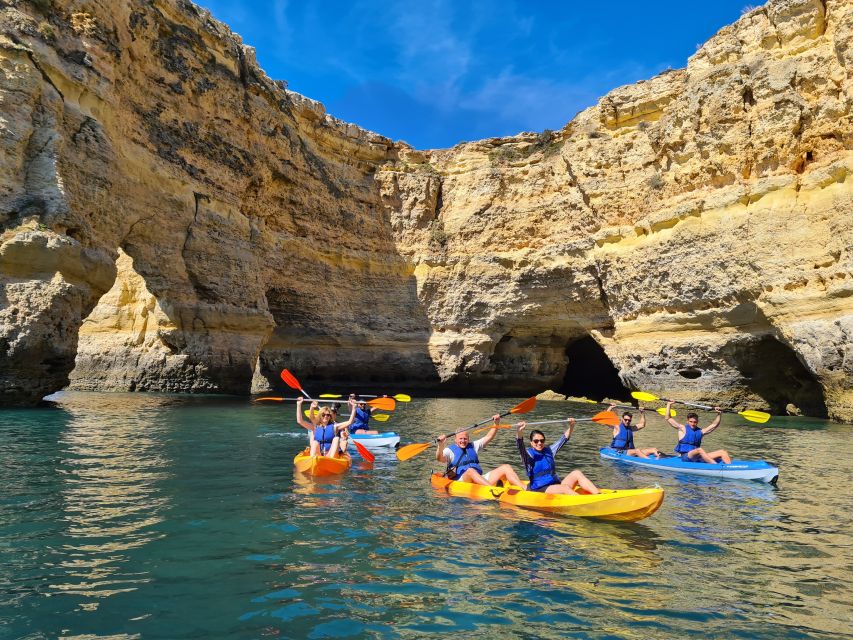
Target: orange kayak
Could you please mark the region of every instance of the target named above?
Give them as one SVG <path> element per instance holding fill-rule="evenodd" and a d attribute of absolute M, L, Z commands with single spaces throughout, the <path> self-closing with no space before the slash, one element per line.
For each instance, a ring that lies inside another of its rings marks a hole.
<path fill-rule="evenodd" d="M 318 477 L 336 475 L 344 473 L 352 466 L 352 460 L 349 454 L 345 453 L 341 454 L 334 458 L 323 456 L 313 456 L 309 455 L 309 449 L 306 448 L 294 458 L 294 463 L 297 471 L 309 475 Z"/>
<path fill-rule="evenodd" d="M 542 492 L 528 491 L 518 486 L 505 486 L 489 487 L 466 482 L 450 480 L 439 474 L 432 474 L 431 485 L 453 496 L 465 497 L 478 500 L 491 500 L 524 508 L 564 515 L 601 518 L 611 520 L 636 521 L 652 515 L 661 505 L 664 497 L 664 491 L 659 488 L 648 488 L 624 490 L 601 489 L 601 493 L 596 495 L 588 494 L 573 495 L 559 494 L 547 494 Z"/>

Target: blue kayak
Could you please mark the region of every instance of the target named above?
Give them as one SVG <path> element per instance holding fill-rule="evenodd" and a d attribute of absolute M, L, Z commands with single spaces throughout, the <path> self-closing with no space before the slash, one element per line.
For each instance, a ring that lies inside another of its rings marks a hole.
<path fill-rule="evenodd" d="M 378 434 L 362 434 L 354 433 L 350 435 L 350 439 L 361 444 L 371 451 L 379 449 L 391 447 L 396 447 L 400 441 L 399 435 L 394 432 L 383 432 Z"/>
<path fill-rule="evenodd" d="M 763 460 L 750 461 L 733 459 L 730 464 L 713 464 L 701 462 L 685 462 L 677 455 L 658 458 L 653 457 L 645 458 L 629 456 L 610 447 L 600 448 L 600 454 L 602 458 L 608 459 L 645 468 L 667 472 L 692 474 L 710 477 L 747 480 L 755 480 L 767 483 L 776 484 L 780 469 Z"/>

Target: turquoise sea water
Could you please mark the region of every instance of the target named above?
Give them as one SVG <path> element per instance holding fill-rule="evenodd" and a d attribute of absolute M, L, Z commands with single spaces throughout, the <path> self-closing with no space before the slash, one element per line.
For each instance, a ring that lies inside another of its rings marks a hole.
<path fill-rule="evenodd" d="M 776 418 L 762 426 L 729 415 L 707 442 L 744 458 L 764 457 L 782 466 L 779 485 L 670 476 L 618 466 L 599 458 L 597 448 L 610 442 L 609 429 L 583 423 L 557 458 L 562 474 L 577 466 L 602 487 L 623 488 L 660 484 L 668 493 L 661 509 L 645 521 L 623 524 L 548 515 L 438 494 L 429 484 L 432 449 L 403 464 L 389 451 L 368 468 L 357 462 L 347 476 L 315 483 L 294 477 L 291 460 L 307 439 L 293 421 L 293 405 L 254 405 L 236 398 L 65 393 L 56 408 L 0 411 L 0 638 L 411 638 L 462 633 L 469 637 L 567 638 L 682 638 L 689 634 L 729 638 L 853 638 L 853 503 L 849 449 L 852 428 L 811 419 Z M 386 426 L 402 433 L 404 442 L 422 441 L 514 406 L 520 399 L 419 399 L 402 405 Z M 655 415 L 637 438 L 638 445 L 671 449 L 675 432 Z M 502 431 L 482 456 L 486 466 L 518 461 L 511 431 Z M 540 401 L 529 420 L 591 414 L 589 406 Z M 549 441 L 560 432 L 554 425 L 547 430 Z"/>

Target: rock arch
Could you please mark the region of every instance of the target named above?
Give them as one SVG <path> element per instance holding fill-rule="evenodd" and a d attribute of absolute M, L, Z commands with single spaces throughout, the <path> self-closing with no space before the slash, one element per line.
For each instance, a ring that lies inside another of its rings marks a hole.
<path fill-rule="evenodd" d="M 567 363 L 564 377 L 559 392 L 571 396 L 580 396 L 596 399 L 610 398 L 630 400 L 630 391 L 624 384 L 617 369 L 593 336 L 587 335 L 570 342 L 564 349 Z"/>

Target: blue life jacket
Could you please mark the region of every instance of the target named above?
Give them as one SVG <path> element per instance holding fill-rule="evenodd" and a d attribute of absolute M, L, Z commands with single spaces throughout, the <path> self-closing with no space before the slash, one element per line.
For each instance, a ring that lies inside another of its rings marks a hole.
<path fill-rule="evenodd" d="M 330 448 L 335 435 L 335 424 L 330 422 L 327 426 L 317 425 L 314 429 L 314 439 L 319 443 L 321 452 L 325 454 Z"/>
<path fill-rule="evenodd" d="M 526 469 L 530 482 L 528 486 L 528 490 L 537 491 L 545 488 L 551 485 L 560 483 L 560 479 L 556 474 L 555 462 L 553 453 L 550 447 L 545 447 L 540 453 L 531 447 L 527 449 L 527 453 L 531 460 L 529 462 Z"/>
<path fill-rule="evenodd" d="M 448 466 L 446 471 L 448 477 L 459 478 L 467 469 L 472 468 L 482 475 L 482 469 L 479 464 L 478 456 L 475 448 L 473 444 L 469 443 L 464 450 L 454 443 L 449 446 L 453 456 L 453 461 Z"/>
<path fill-rule="evenodd" d="M 685 454 L 695 449 L 700 447 L 703 435 L 701 428 L 692 429 L 689 425 L 685 425 L 685 434 L 678 442 L 674 450 L 675 452 Z"/>
<path fill-rule="evenodd" d="M 613 439 L 610 446 L 614 449 L 622 451 L 635 448 L 633 440 L 633 431 L 620 422 L 619 427 L 619 432 Z"/>
<path fill-rule="evenodd" d="M 370 414 L 369 410 L 364 410 L 356 406 L 355 411 L 355 418 L 350 428 L 350 432 L 354 433 L 361 430 L 368 430 L 369 426 Z"/>

